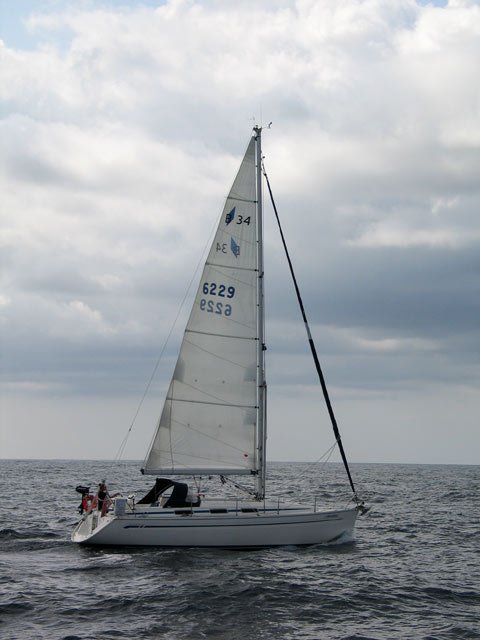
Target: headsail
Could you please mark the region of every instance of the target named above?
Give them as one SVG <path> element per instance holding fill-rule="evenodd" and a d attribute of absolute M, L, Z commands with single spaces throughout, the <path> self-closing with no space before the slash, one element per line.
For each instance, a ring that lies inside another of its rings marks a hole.
<path fill-rule="evenodd" d="M 252 137 L 226 202 L 204 269 L 191 314 L 185 332 L 175 370 L 152 444 L 144 465 L 144 472 L 154 474 L 238 474 L 255 472 L 257 465 L 257 333 L 258 257 L 257 242 L 255 137 Z"/>

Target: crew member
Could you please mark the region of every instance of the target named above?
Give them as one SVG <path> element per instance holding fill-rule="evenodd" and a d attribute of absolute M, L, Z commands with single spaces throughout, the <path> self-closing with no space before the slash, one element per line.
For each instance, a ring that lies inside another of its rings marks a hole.
<path fill-rule="evenodd" d="M 108 491 L 105 478 L 99 483 L 98 487 L 97 496 L 97 510 L 101 511 L 103 507 L 104 501 L 108 494 Z"/>

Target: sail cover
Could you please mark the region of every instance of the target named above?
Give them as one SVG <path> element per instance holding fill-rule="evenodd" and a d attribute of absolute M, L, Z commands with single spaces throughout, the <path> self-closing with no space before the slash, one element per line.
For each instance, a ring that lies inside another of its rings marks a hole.
<path fill-rule="evenodd" d="M 178 359 L 154 438 L 145 462 L 144 472 L 154 474 L 234 474 L 249 473 L 255 470 L 257 403 L 257 246 L 255 141 L 252 137 L 228 197 L 207 259 L 180 350 Z"/>

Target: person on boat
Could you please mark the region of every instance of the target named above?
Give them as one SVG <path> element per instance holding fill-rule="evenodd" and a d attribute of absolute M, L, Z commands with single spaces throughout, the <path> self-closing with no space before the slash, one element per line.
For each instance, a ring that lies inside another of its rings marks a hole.
<path fill-rule="evenodd" d="M 121 494 L 118 492 L 112 495 L 109 494 L 105 478 L 98 484 L 97 497 L 97 510 L 100 511 L 106 510 L 111 503 L 111 500 Z"/>
<path fill-rule="evenodd" d="M 106 481 L 105 479 L 102 479 L 98 486 L 97 495 L 97 510 L 101 511 L 103 507 L 104 502 L 108 495 L 108 491 Z"/>

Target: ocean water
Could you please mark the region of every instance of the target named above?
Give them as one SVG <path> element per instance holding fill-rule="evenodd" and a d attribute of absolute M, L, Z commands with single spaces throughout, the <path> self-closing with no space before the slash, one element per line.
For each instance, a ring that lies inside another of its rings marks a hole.
<path fill-rule="evenodd" d="M 0 637 L 9 640 L 42 639 L 82 640 L 145 639 L 295 640 L 480 639 L 480 466 L 444 466 L 357 464 L 351 466 L 360 493 L 373 509 L 358 521 L 355 540 L 339 545 L 242 551 L 134 548 L 85 548 L 70 543 L 70 533 L 78 520 L 79 495 L 73 490 L 78 483 L 93 486 L 105 476 L 111 491 L 144 493 L 151 482 L 139 474 L 135 461 L 115 465 L 96 461 L 1 461 L 0 538 Z M 327 507 L 348 505 L 348 489 L 342 465 L 329 464 L 322 467 L 274 462 L 270 467 L 268 480 L 271 492 L 295 500 L 316 495 Z"/>

